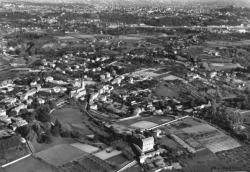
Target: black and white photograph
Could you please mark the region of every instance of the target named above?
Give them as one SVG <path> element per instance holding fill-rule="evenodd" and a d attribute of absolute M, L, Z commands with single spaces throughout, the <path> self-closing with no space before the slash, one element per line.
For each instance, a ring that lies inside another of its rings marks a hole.
<path fill-rule="evenodd" d="M 250 172 L 250 0 L 0 0 L 0 172 Z"/>

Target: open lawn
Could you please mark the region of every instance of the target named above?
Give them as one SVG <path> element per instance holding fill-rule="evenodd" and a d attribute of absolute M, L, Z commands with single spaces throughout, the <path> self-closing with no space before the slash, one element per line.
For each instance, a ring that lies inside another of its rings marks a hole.
<path fill-rule="evenodd" d="M 80 109 L 74 108 L 64 108 L 62 109 L 58 109 L 54 111 L 53 111 L 51 115 L 60 121 L 61 123 L 66 125 L 70 127 L 72 130 L 79 131 L 81 134 L 86 135 L 92 134 L 92 133 L 83 122 L 82 116 L 83 114 L 78 110 Z"/>
<path fill-rule="evenodd" d="M 36 141 L 37 138 L 36 137 L 32 140 L 31 144 L 30 144 L 33 150 L 33 152 L 39 152 L 43 150 L 45 150 L 56 145 L 65 144 L 70 144 L 75 142 L 75 140 L 71 138 L 54 137 L 52 137 L 52 143 L 48 144 L 44 144 L 44 143 L 41 144 Z"/>

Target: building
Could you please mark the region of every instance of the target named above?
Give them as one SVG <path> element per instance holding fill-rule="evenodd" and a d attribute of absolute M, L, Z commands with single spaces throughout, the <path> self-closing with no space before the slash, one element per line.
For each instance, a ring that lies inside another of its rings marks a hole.
<path fill-rule="evenodd" d="M 154 137 L 147 137 L 147 139 L 144 135 L 140 134 L 136 134 L 135 136 L 134 134 L 135 140 L 135 146 L 137 150 L 138 150 L 141 155 L 145 154 L 147 152 L 154 150 L 154 145 L 155 145 L 154 141 Z"/>
<path fill-rule="evenodd" d="M 6 110 L 5 109 L 1 109 L 0 107 L 0 118 L 2 116 L 6 116 Z"/>
<path fill-rule="evenodd" d="M 26 92 L 22 97 L 23 100 L 27 100 L 28 98 L 28 97 L 32 96 L 37 93 L 37 89 L 35 88 L 33 89 L 32 89 Z"/>
<path fill-rule="evenodd" d="M 20 110 L 25 109 L 27 109 L 27 105 L 23 104 L 18 105 L 20 106 L 15 107 L 12 111 L 16 112 L 17 116 L 19 114 Z"/>
<path fill-rule="evenodd" d="M 146 152 L 152 150 L 153 150 L 154 146 L 154 137 L 150 137 L 142 139 L 141 138 L 141 142 L 139 142 L 139 147 L 141 148 L 142 152 Z"/>

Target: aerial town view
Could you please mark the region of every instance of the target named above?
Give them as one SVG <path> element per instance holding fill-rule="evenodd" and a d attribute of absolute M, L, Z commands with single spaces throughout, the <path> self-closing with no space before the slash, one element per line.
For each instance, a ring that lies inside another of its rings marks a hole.
<path fill-rule="evenodd" d="M 0 172 L 250 172 L 250 0 L 45 0 L 0 0 Z"/>

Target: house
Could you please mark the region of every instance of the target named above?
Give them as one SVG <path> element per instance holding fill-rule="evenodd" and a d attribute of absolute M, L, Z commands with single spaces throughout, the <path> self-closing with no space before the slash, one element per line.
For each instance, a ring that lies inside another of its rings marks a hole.
<path fill-rule="evenodd" d="M 5 109 L 1 109 L 0 107 L 0 118 L 2 116 L 6 116 L 6 110 Z"/>
<path fill-rule="evenodd" d="M 41 98 L 38 98 L 37 100 L 39 104 L 44 104 L 45 102 L 45 100 Z"/>
<path fill-rule="evenodd" d="M 26 125 L 29 123 L 27 121 L 23 119 L 18 117 L 18 118 L 13 117 L 10 119 L 14 122 L 10 125 L 14 131 L 19 127 L 21 127 Z"/>
<path fill-rule="evenodd" d="M 17 116 L 19 114 L 20 110 L 25 109 L 27 109 L 27 105 L 23 104 L 20 104 L 20 105 L 16 107 L 13 109 L 11 110 L 15 112 L 16 112 Z"/>
<path fill-rule="evenodd" d="M 90 109 L 93 110 L 98 110 L 98 108 L 97 104 L 92 104 L 91 106 L 90 104 Z"/>
<path fill-rule="evenodd" d="M 13 81 L 11 80 L 5 80 L 0 83 L 0 88 L 4 88 L 14 86 Z"/>
<path fill-rule="evenodd" d="M 17 99 L 16 98 L 8 97 L 7 97 L 1 101 L 5 102 L 3 103 L 14 105 L 12 104 L 16 103 Z"/>
<path fill-rule="evenodd" d="M 51 76 L 47 77 L 46 77 L 45 81 L 47 82 L 51 82 L 55 79 Z"/>
<path fill-rule="evenodd" d="M 0 121 L 5 124 L 7 125 L 11 123 L 11 119 L 7 116 L 0 116 Z"/>
<path fill-rule="evenodd" d="M 37 93 L 37 90 L 38 89 L 34 88 L 30 90 L 25 93 L 22 97 L 23 100 L 27 100 L 28 98 L 28 97 L 32 96 Z"/>
<path fill-rule="evenodd" d="M 37 81 L 34 81 L 30 83 L 31 88 L 32 87 L 35 87 L 37 85 Z"/>

